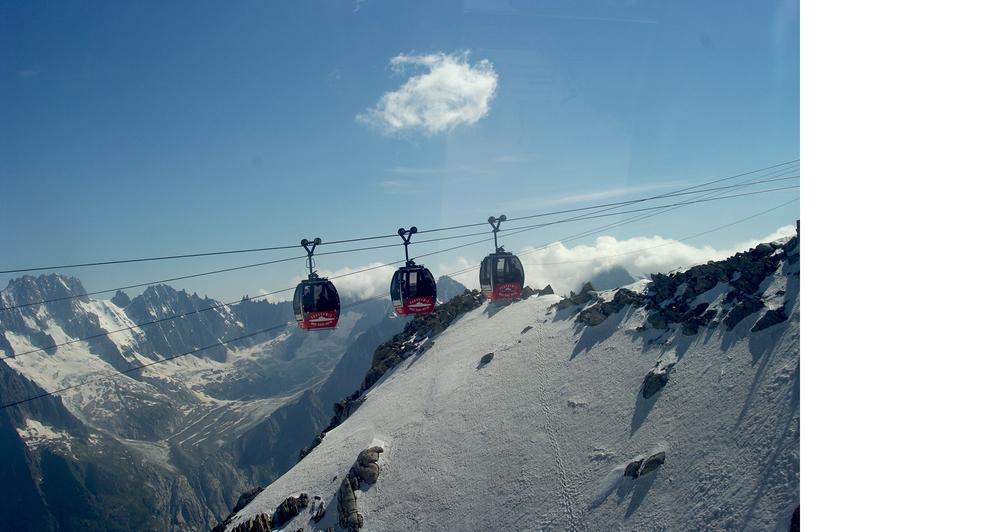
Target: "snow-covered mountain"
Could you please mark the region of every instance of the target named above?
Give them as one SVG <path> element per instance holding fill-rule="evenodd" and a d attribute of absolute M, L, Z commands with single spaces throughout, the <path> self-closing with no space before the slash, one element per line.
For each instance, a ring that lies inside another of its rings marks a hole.
<path fill-rule="evenodd" d="M 444 275 L 437 279 L 437 296 L 439 301 L 446 302 L 450 300 L 454 297 L 464 292 L 467 288 L 461 283 L 449 276 Z"/>
<path fill-rule="evenodd" d="M 132 299 L 120 292 L 110 301 L 75 296 L 86 292 L 79 280 L 55 274 L 15 278 L 0 294 L 1 306 L 13 307 L 47 299 L 58 301 L 0 312 L 0 373 L 11 384 L 0 389 L 3 404 L 78 385 L 58 395 L 4 410 L 0 430 L 10 437 L 3 456 L 23 456 L 25 474 L 10 480 L 13 490 L 38 494 L 46 517 L 35 519 L 36 529 L 159 529 L 204 530 L 227 514 L 236 495 L 254 485 L 265 484 L 296 463 L 300 451 L 328 421 L 330 406 L 356 387 L 331 376 L 342 369 L 342 379 L 364 375 L 372 349 L 403 327 L 401 320 L 389 320 L 390 307 L 387 300 L 367 301 L 346 309 L 338 330 L 305 333 L 291 326 L 172 360 L 168 358 L 291 320 L 290 306 L 246 299 L 232 306 L 163 285 L 152 286 Z M 125 374 L 121 370 L 155 362 L 153 366 Z M 116 514 L 109 506 L 131 510 Z M 365 355 L 350 350 L 357 343 Z M 97 377 L 106 377 L 95 383 L 80 385 Z"/>
<path fill-rule="evenodd" d="M 333 420 L 297 465 L 259 493 L 241 498 L 233 515 L 218 528 L 241 532 L 280 530 L 471 530 L 484 527 L 503 530 L 788 530 L 799 498 L 799 239 L 794 237 L 670 275 L 657 274 L 621 289 L 559 296 L 533 295 L 509 305 L 488 304 L 472 291 L 409 323 L 403 331 L 374 351 L 370 367 L 355 392 L 335 405 Z"/>
<path fill-rule="evenodd" d="M 636 279 L 624 268 L 616 265 L 596 273 L 590 282 L 593 288 L 597 290 L 608 290 L 625 286 L 635 282 Z"/>

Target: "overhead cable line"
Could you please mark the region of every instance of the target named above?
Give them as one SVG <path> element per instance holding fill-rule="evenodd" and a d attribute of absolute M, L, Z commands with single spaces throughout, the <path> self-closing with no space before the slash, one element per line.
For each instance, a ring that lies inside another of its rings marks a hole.
<path fill-rule="evenodd" d="M 21 308 L 115 292 L 123 290 L 188 279 L 297 260 L 302 257 L 297 256 L 222 269 L 124 286 L 25 303 L 4 307 L 0 307 L 0 311 L 8 311 Z M 696 203 L 718 199 L 724 199 L 787 189 L 796 187 L 787 187 L 770 189 L 707 199 L 698 199 L 684 202 L 605 214 L 600 213 L 627 205 L 636 203 L 645 199 L 614 203 L 596 213 L 585 213 L 572 218 L 527 226 L 507 228 L 503 231 L 515 231 L 513 234 L 550 225 L 575 221 L 647 211 Z M 394 247 L 398 244 L 387 244 L 382 245 L 317 253 L 316 255 L 333 255 Z M 491 230 L 481 232 L 450 236 L 418 241 L 422 243 L 443 241 L 474 236 L 492 234 Z M 728 190 L 733 188 L 795 178 L 799 176 L 788 176 L 738 185 L 734 185 L 706 190 Z M 577 208 L 569 211 L 578 211 Z"/>
<path fill-rule="evenodd" d="M 74 263 L 50 266 L 19 268 L 0 270 L 0 274 L 5 274 L 110 265 L 189 258 L 272 251 L 288 249 L 298 249 L 297 245 L 283 245 L 229 250 L 179 254 L 126 259 L 119 259 Z M 798 162 L 798 159 L 781 163 L 739 174 L 709 181 L 704 183 L 669 193 L 655 196 L 651 199 L 658 199 L 689 190 L 789 165 Z M 329 245 L 392 238 L 398 236 L 394 234 L 377 235 L 337 240 L 324 241 L 322 245 Z M 426 233 L 445 231 L 473 227 L 484 224 L 480 222 L 425 230 L 421 232 Z M 596 205 L 579 209 L 596 209 L 613 205 L 622 204 L 622 202 L 608 204 Z M 552 215 L 547 212 L 537 215 L 523 217 L 519 219 L 526 219 L 543 215 Z M 645 198 L 639 198 L 643 201 L 649 201 Z"/>
<path fill-rule="evenodd" d="M 594 206 L 575 208 L 517 217 L 509 217 L 507 221 L 516 221 L 589 210 L 605 207 L 623 206 L 677 196 L 688 195 L 717 190 L 723 190 L 742 187 L 746 185 L 737 184 L 705 189 L 694 190 L 690 187 L 676 191 L 643 198 L 610 203 Z M 799 178 L 799 175 L 775 177 L 758 181 L 753 184 L 764 183 Z M 788 168 L 775 173 L 778 175 L 789 171 L 798 172 L 798 168 Z M 711 182 L 698 185 L 699 188 L 708 184 L 714 184 Z M 739 176 L 737 176 L 724 179 L 732 179 Z"/>
<path fill-rule="evenodd" d="M 535 263 L 525 263 L 524 266 L 543 266 L 582 263 L 640 253 L 654 249 L 683 242 L 733 226 L 774 211 L 780 208 L 799 201 L 799 197 L 782 203 L 770 208 L 732 222 L 701 232 L 676 239 L 671 239 L 666 242 L 638 249 L 620 253 L 608 255 L 599 255 L 586 259 L 567 261 Z"/>
<path fill-rule="evenodd" d="M 94 378 L 85 380 L 75 384 L 2 405 L 0 409 L 1 410 L 16 406 L 35 400 L 59 394 L 97 382 L 110 379 L 119 375 L 131 373 L 146 368 L 217 347 L 272 331 L 285 328 L 293 322 L 288 321 L 281 324 L 236 337 L 210 345 L 198 348 L 162 359 L 142 364 L 119 371 L 107 373 L 101 375 Z M 736 221 L 693 235 L 677 240 L 682 241 L 698 237 L 748 220 L 767 213 L 799 200 L 795 199 Z M 345 306 L 344 309 L 359 305 L 366 302 L 378 299 L 385 296 L 385 293 L 380 296 L 376 296 L 360 300 Z M 469 267 L 452 273 L 444 274 L 444 276 L 454 276 L 471 270 Z M 339 276 L 344 277 L 348 275 L 387 266 L 388 264 L 357 271 Z M 264 297 L 293 289 L 289 288 L 265 294 L 256 297 Z M 173 319 L 181 316 L 179 315 L 167 319 Z M 106 333 L 98 336 L 104 336 L 112 333 Z M 31 352 L 27 352 L 17 356 L 21 356 Z M 1 361 L 5 358 L 15 358 L 9 357 L 0 358 Z M 200 312 L 209 309 L 204 309 L 196 312 Z M 57 346 L 53 346 L 45 349 L 50 349 Z M 540 247 L 536 251 L 544 249 Z M 79 339 L 75 341 L 80 341 L 84 339 Z"/>

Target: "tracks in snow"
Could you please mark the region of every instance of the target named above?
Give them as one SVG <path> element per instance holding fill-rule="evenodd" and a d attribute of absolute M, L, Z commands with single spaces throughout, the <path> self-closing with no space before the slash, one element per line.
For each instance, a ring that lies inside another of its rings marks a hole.
<path fill-rule="evenodd" d="M 541 409 L 541 420 L 552 455 L 560 488 L 559 499 L 562 512 L 561 518 L 545 517 L 542 523 L 542 529 L 550 530 L 556 528 L 575 531 L 583 530 L 583 518 L 578 508 L 580 476 L 569 471 L 566 464 L 557 431 L 553 422 L 555 417 L 552 411 L 551 404 L 545 396 L 546 390 L 541 371 L 535 371 L 535 379 L 538 390 L 538 403 Z M 543 355 L 540 350 L 536 350 L 535 360 L 544 361 Z"/>

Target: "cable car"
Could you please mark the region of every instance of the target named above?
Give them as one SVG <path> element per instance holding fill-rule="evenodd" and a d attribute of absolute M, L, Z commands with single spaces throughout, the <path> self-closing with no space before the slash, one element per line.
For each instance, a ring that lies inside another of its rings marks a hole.
<path fill-rule="evenodd" d="M 399 316 L 430 313 L 435 309 L 437 292 L 435 279 L 429 269 L 422 265 L 418 265 L 409 258 L 408 248 L 412 235 L 418 232 L 417 227 L 412 227 L 408 230 L 401 228 L 397 232 L 403 240 L 406 257 L 406 263 L 395 272 L 392 278 L 390 286 L 390 294 L 395 313 Z"/>
<path fill-rule="evenodd" d="M 482 260 L 480 270 L 481 293 L 490 300 L 512 300 L 520 298 L 523 290 L 525 278 L 523 266 L 517 256 L 498 246 L 497 233 L 501 222 L 506 221 L 506 215 L 501 215 L 498 219 L 492 216 L 487 220 L 493 228 L 495 251 Z"/>
<path fill-rule="evenodd" d="M 485 297 L 491 300 L 511 300 L 520 298 L 524 284 L 524 271 L 520 260 L 512 253 L 504 251 L 502 247 L 482 260 L 480 270 L 480 280 L 481 290 Z"/>
<path fill-rule="evenodd" d="M 293 299 L 293 308 L 296 320 L 300 328 L 305 330 L 324 329 L 335 329 L 339 320 L 341 307 L 339 295 L 334 285 L 329 279 L 320 277 L 314 270 L 313 254 L 315 247 L 321 243 L 321 239 L 315 238 L 312 242 L 304 239 L 299 243 L 306 249 L 308 256 L 308 263 L 310 272 L 308 278 L 301 281 L 296 288 Z"/>

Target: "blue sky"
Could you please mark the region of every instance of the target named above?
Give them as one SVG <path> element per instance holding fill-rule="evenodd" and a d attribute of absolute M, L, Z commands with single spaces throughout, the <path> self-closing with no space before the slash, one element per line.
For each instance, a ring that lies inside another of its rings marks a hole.
<path fill-rule="evenodd" d="M 1 2 L 0 20 L 0 204 L 3 212 L 0 269 L 70 262 L 287 244 L 315 235 L 330 240 L 390 232 L 401 226 L 435 227 L 473 222 L 503 211 L 512 216 L 637 197 L 799 158 L 799 68 L 797 2 L 354 2 L 338 2 Z M 605 232 L 614 238 L 687 236 L 796 198 L 794 190 L 691 207 Z M 72 270 L 93 290 L 289 256 L 289 251 Z M 303 261 L 174 283 L 221 299 L 282 287 L 305 270 Z M 798 218 L 797 202 L 689 243 L 723 249 L 769 234 Z M 524 249 L 615 220 L 605 219 L 529 232 L 510 239 L 508 249 Z M 401 258 L 401 248 L 320 258 L 320 265 L 330 271 Z M 427 259 L 436 273 L 489 252 L 485 245 Z M 413 247 L 415 253 L 449 247 L 454 241 Z M 456 113 L 437 113 L 432 107 L 456 103 Z M 398 128 L 387 119 L 414 118 Z"/>

